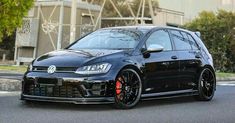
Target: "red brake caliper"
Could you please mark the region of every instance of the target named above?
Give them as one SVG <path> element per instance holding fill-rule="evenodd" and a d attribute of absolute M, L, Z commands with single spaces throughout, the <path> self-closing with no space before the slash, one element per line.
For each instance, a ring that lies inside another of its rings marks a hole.
<path fill-rule="evenodd" d="M 122 87 L 122 83 L 118 80 L 116 82 L 116 93 L 118 96 L 121 92 Z"/>

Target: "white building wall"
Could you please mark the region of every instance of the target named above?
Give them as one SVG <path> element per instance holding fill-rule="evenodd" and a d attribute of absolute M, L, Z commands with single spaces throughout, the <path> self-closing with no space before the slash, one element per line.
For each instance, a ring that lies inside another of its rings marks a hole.
<path fill-rule="evenodd" d="M 198 16 L 198 14 L 204 10 L 208 11 L 212 11 L 216 12 L 217 10 L 222 9 L 229 11 L 231 11 L 235 12 L 235 0 L 158 0 L 160 9 L 161 8 L 168 9 L 170 10 L 177 11 L 184 13 L 183 19 L 183 23 L 185 23 L 193 19 Z M 162 16 L 161 13 L 160 16 Z M 167 20 L 166 18 L 165 20 Z M 178 23 L 177 21 L 176 23 Z"/>

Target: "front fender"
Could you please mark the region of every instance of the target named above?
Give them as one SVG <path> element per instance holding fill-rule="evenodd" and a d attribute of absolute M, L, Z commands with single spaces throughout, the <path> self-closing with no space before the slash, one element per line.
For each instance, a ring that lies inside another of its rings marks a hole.
<path fill-rule="evenodd" d="M 134 60 L 128 59 L 123 59 L 122 62 L 119 62 L 116 64 L 114 66 L 109 72 L 109 76 L 114 80 L 115 80 L 119 72 L 125 68 L 131 68 L 135 70 L 140 74 L 142 75 L 144 73 L 142 69 L 143 67 L 143 65 L 139 62 Z"/>
<path fill-rule="evenodd" d="M 107 62 L 111 64 L 112 64 L 112 66 L 110 70 L 109 69 L 108 73 L 101 75 L 89 76 L 90 80 L 91 79 L 113 80 L 113 82 L 116 78 L 119 72 L 123 69 L 129 67 L 127 68 L 131 68 L 135 70 L 140 74 L 143 75 L 144 73 L 143 69 L 144 67 L 143 62 L 142 64 L 143 60 L 144 59 L 140 59 L 143 57 L 134 56 L 136 58 L 133 58 L 133 56 L 129 56 L 130 57 L 118 57 L 114 59 L 108 59 Z"/>

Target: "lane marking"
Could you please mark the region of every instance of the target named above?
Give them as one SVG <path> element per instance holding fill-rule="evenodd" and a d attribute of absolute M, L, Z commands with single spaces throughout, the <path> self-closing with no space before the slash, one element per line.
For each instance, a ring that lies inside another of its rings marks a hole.
<path fill-rule="evenodd" d="M 217 85 L 222 86 L 235 86 L 235 84 L 228 84 L 224 83 L 223 85 L 222 83 Z"/>
<path fill-rule="evenodd" d="M 235 86 L 235 82 L 233 81 L 231 82 L 218 82 L 217 85 L 222 86 Z"/>
<path fill-rule="evenodd" d="M 0 94 L 7 94 L 12 92 L 4 91 L 0 91 Z"/>

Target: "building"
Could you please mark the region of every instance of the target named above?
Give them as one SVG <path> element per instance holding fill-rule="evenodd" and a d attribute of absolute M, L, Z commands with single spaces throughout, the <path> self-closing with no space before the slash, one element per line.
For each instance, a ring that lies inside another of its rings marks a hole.
<path fill-rule="evenodd" d="M 25 62 L 31 62 L 35 58 L 43 54 L 54 50 L 58 50 L 64 48 L 70 44 L 70 35 L 71 1 L 67 0 L 39 0 L 35 2 L 34 7 L 29 11 L 28 16 L 24 18 L 22 28 L 17 30 L 16 38 L 15 51 L 15 55 L 14 59 L 18 65 Z M 100 10 L 100 6 L 91 4 L 84 2 L 78 0 L 77 6 L 76 27 L 76 31 L 75 35 L 77 39 L 83 35 L 94 30 L 95 29 L 100 28 L 101 23 L 98 17 Z"/>
<path fill-rule="evenodd" d="M 208 11 L 212 11 L 216 12 L 217 10 L 222 9 L 229 11 L 235 11 L 235 0 L 158 0 L 159 4 L 159 9 L 156 9 L 156 20 L 158 25 L 182 25 L 190 21 L 196 17 L 197 17 L 200 12 L 204 10 Z"/>
<path fill-rule="evenodd" d="M 71 14 L 71 0 L 37 0 L 33 9 L 29 12 L 28 16 L 24 19 L 22 28 L 18 29 L 16 34 L 15 55 L 15 61 L 19 64 L 25 62 L 31 62 L 35 58 L 43 54 L 54 50 L 58 50 L 67 46 L 70 42 L 70 38 Z M 116 19 L 122 20 L 136 19 L 141 20 L 148 19 L 152 20 L 152 25 L 162 25 L 179 26 L 184 24 L 190 21 L 196 17 L 198 13 L 204 10 L 211 11 L 215 11 L 215 12 L 219 9 L 224 9 L 230 11 L 235 11 L 235 0 L 158 0 L 159 3 L 159 7 L 154 9 L 151 14 L 151 18 L 146 18 L 140 17 L 141 14 L 137 17 L 119 17 Z M 77 0 L 76 29 L 75 35 L 77 39 L 88 32 L 90 32 L 101 27 L 101 7 L 97 5 L 87 3 L 86 0 Z M 105 18 L 115 20 L 115 18 Z M 133 0 L 126 0 L 130 2 Z M 130 10 L 127 8 L 128 12 Z M 144 1 L 147 3 L 147 0 Z"/>

